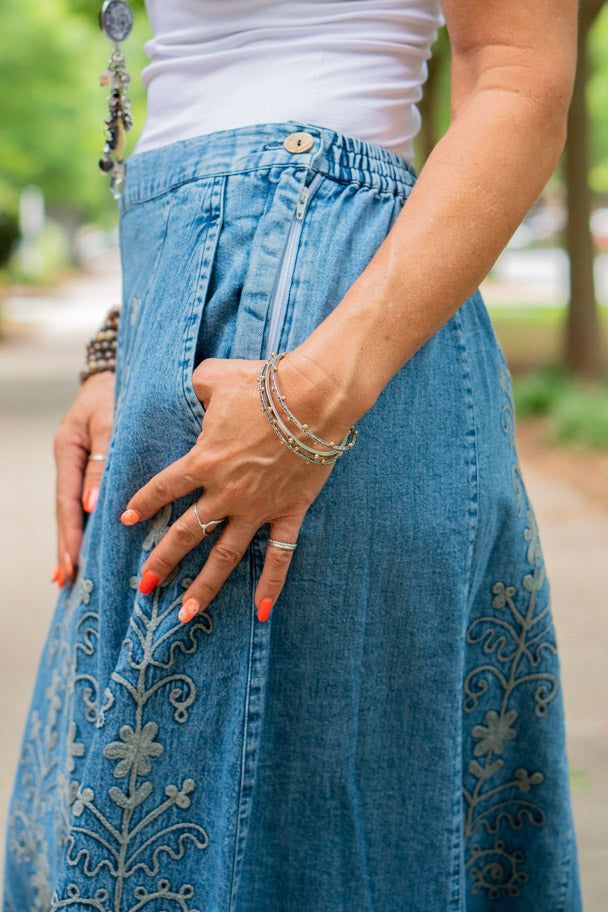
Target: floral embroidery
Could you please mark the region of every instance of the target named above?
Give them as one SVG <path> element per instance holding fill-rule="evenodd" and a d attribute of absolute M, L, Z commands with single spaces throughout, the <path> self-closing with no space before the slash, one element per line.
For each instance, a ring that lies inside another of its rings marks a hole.
<path fill-rule="evenodd" d="M 511 710 L 501 716 L 496 711 L 492 710 L 486 714 L 486 725 L 477 725 L 472 730 L 473 737 L 481 739 L 472 752 L 477 756 L 492 752 L 496 754 L 503 754 L 506 740 L 513 740 L 516 736 L 516 731 L 509 726 L 517 719 L 517 710 Z"/>
<path fill-rule="evenodd" d="M 193 912 L 194 886 L 188 883 L 176 886 L 161 874 L 163 857 L 179 861 L 189 849 L 206 849 L 209 840 L 203 826 L 186 815 L 198 783 L 192 776 L 160 786 L 152 777 L 153 765 L 164 753 L 159 714 L 146 718 L 152 699 L 166 695 L 174 722 L 185 724 L 198 694 L 191 676 L 172 670 L 177 656 L 195 654 L 203 634 L 211 634 L 211 616 L 204 614 L 186 628 L 176 619 L 181 591 L 192 583 L 190 579 L 178 579 L 175 571 L 157 590 L 152 598 L 139 599 L 136 577 L 130 580 L 133 604 L 123 648 L 126 661 L 112 673 L 110 686 L 100 685 L 95 673 L 99 612 L 93 608 L 94 582 L 81 576 L 67 594 L 47 651 L 51 678 L 45 694 L 45 715 L 33 711 L 21 761 L 23 789 L 12 814 L 10 847 L 19 860 L 29 865 L 33 900 L 28 912 L 50 912 L 67 908 L 137 912 L 147 906 Z M 121 715 L 131 704 L 132 714 L 118 730 L 116 737 L 101 748 L 101 757 L 111 765 L 113 784 L 99 791 L 86 782 L 87 749 L 79 731 L 79 718 L 95 730 L 103 729 L 121 693 Z M 84 889 L 86 881 L 72 882 L 58 895 L 50 896 L 57 849 L 63 849 L 65 864 L 91 880 L 91 893 Z M 169 505 L 151 521 L 143 550 L 152 550 L 168 529 L 171 513 Z M 53 815 L 57 845 L 51 846 L 45 832 L 45 820 Z M 142 884 L 142 875 L 155 879 L 148 888 Z M 172 587 L 178 590 L 172 597 L 167 597 Z"/>
<path fill-rule="evenodd" d="M 61 718 L 70 713 L 77 682 L 83 679 L 76 674 L 78 648 L 90 651 L 94 631 L 92 627 L 85 626 L 84 642 L 77 641 L 75 647 L 71 647 L 69 631 L 74 623 L 77 606 L 88 603 L 93 584 L 80 576 L 67 596 L 60 604 L 56 622 L 50 637 L 46 663 L 51 668 L 50 683 L 44 694 L 43 719 L 37 710 L 32 711 L 29 729 L 24 740 L 20 762 L 21 794 L 14 804 L 8 827 L 10 849 L 21 863 L 29 866 L 33 900 L 29 912 L 47 912 L 51 902 L 51 847 L 45 834 L 44 818 L 55 815 L 55 833 L 58 845 L 62 842 L 67 821 L 64 801 L 69 785 L 65 772 L 58 768 L 58 748 Z M 65 757 L 67 773 L 73 772 L 76 759 L 84 756 L 84 745 L 77 740 L 76 724 L 72 720 L 67 727 Z M 76 626 L 79 630 L 98 615 L 87 610 Z M 88 679 L 85 703 L 97 689 L 97 681 Z"/>
<path fill-rule="evenodd" d="M 171 672 L 177 653 L 192 655 L 199 647 L 199 634 L 212 632 L 209 614 L 202 615 L 186 630 L 176 617 L 181 596 L 166 600 L 165 593 L 177 581 L 175 572 L 148 598 L 140 601 L 135 577 L 129 582 L 135 592 L 128 633 L 123 643 L 127 667 L 112 672 L 112 682 L 124 691 L 133 707 L 133 720 L 120 726 L 117 739 L 106 744 L 102 751 L 103 758 L 113 764 L 112 777 L 119 782 L 98 795 L 92 787 L 74 779 L 70 783 L 71 811 L 74 821 L 67 835 L 65 858 L 67 865 L 79 869 L 87 878 L 98 879 L 102 871 L 111 876 L 114 888 L 85 897 L 81 885 L 71 882 L 65 896 L 54 896 L 51 911 L 73 906 L 93 908 L 136 911 L 161 900 L 184 912 L 197 912 L 189 904 L 195 893 L 193 885 L 183 884 L 176 890 L 166 878 L 159 879 L 151 890 L 142 885 L 140 876 L 159 877 L 163 856 L 179 861 L 191 847 L 201 850 L 208 846 L 207 833 L 197 821 L 176 818 L 175 812 L 187 812 L 198 783 L 189 776 L 178 783 L 168 782 L 161 791 L 151 776 L 154 762 L 164 754 L 158 721 L 144 718 L 153 696 L 166 693 L 176 723 L 185 724 L 196 697 L 195 683 L 188 674 Z M 159 512 L 151 524 L 142 548 L 150 551 L 167 531 L 172 510 L 170 505 Z M 182 579 L 181 588 L 189 588 L 191 579 Z M 177 632 L 186 638 L 178 640 Z"/>
<path fill-rule="evenodd" d="M 76 725 L 74 721 L 71 721 L 69 726 L 66 751 L 67 755 L 66 768 L 69 773 L 73 772 L 75 768 L 75 762 L 74 758 L 83 757 L 85 753 L 85 748 L 83 743 L 76 741 Z"/>
<path fill-rule="evenodd" d="M 151 770 L 150 757 L 159 757 L 163 750 L 162 745 L 153 740 L 158 730 L 158 725 L 154 722 L 147 722 L 139 733 L 135 732 L 130 726 L 126 725 L 121 727 L 119 734 L 121 741 L 116 741 L 106 746 L 103 753 L 106 758 L 113 760 L 120 760 L 114 770 L 114 776 L 122 779 L 132 768 L 136 775 L 148 775 Z"/>
<path fill-rule="evenodd" d="M 538 598 L 547 581 L 537 525 L 521 479 L 515 446 L 514 413 L 510 379 L 505 367 L 501 369 L 500 386 L 505 395 L 501 423 L 514 457 L 512 478 L 519 516 L 527 517 L 522 539 L 527 543 L 525 554 L 530 571 L 523 576 L 520 589 L 511 582 L 497 581 L 492 588 L 491 610 L 485 615 L 474 619 L 467 630 L 467 643 L 480 647 L 484 657 L 466 676 L 464 709 L 467 714 L 477 710 L 485 698 L 494 703 L 485 713 L 483 721 L 472 727 L 471 736 L 475 743 L 468 767 L 474 786 L 464 789 L 465 809 L 465 838 L 468 855 L 466 864 L 473 882 L 473 894 L 484 890 L 490 898 L 519 895 L 521 886 L 529 877 L 523 869 L 524 855 L 497 836 L 503 826 L 517 831 L 525 825 L 541 826 L 545 821 L 545 813 L 537 800 L 529 796 L 546 779 L 541 771 L 518 768 L 508 774 L 509 747 L 518 737 L 519 712 L 510 704 L 514 693 L 521 685 L 531 685 L 535 714 L 539 717 L 545 714 L 558 689 L 558 677 L 542 664 L 543 655 L 557 653 L 552 634 L 548 589 L 543 600 Z M 489 845 L 481 845 L 483 833 L 495 838 Z"/>

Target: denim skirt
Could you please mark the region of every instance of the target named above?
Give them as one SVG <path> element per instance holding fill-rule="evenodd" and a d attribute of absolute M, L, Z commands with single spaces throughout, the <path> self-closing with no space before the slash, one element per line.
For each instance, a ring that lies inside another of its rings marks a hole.
<path fill-rule="evenodd" d="M 123 289 L 116 383 L 116 417 L 97 508 L 87 519 L 76 581 L 60 591 L 35 685 L 8 817 L 4 912 L 498 912 L 580 912 L 576 840 L 571 815 L 559 664 L 541 543 L 516 452 L 511 378 L 481 295 L 477 291 L 390 381 L 358 424 L 358 445 L 339 461 L 305 517 L 284 589 L 267 624 L 258 622 L 253 597 L 269 535 L 264 525 L 208 610 L 186 626 L 177 619 L 181 593 L 200 569 L 214 540 L 203 541 L 149 597 L 136 591 L 142 563 L 171 524 L 201 493 L 176 500 L 148 522 L 126 529 L 118 520 L 129 498 L 146 480 L 193 448 L 204 422 L 204 409 L 193 390 L 192 370 L 204 357 L 257 359 L 298 346 L 338 303 L 368 264 L 407 201 L 417 177 L 408 162 L 382 147 L 322 126 L 287 120 L 220 131 L 130 156 L 119 210 Z"/>

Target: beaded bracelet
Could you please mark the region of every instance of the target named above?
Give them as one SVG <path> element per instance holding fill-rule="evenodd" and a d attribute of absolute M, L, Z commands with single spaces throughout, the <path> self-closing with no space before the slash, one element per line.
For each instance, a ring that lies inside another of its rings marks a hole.
<path fill-rule="evenodd" d="M 269 369 L 266 375 L 266 383 L 268 398 L 271 399 L 271 393 L 268 378 L 271 378 L 272 385 L 283 408 L 291 421 L 311 439 L 326 447 L 328 452 L 337 456 L 354 445 L 354 438 L 358 432 L 352 427 L 339 445 L 331 441 L 325 441 L 310 430 L 307 424 L 302 424 L 288 407 L 284 397 L 280 392 L 276 376 L 278 363 L 285 353 L 278 355 L 272 355 Z M 325 451 L 310 446 L 301 440 L 297 439 L 298 445 L 306 451 L 316 456 L 325 456 L 329 454 Z M 296 439 L 281 419 L 275 409 L 278 425 L 290 439 Z"/>
<path fill-rule="evenodd" d="M 329 441 L 325 441 L 312 432 L 307 425 L 300 422 L 286 405 L 284 396 L 280 393 L 276 379 L 277 364 L 284 355 L 272 353 L 270 358 L 265 361 L 258 378 L 258 386 L 262 408 L 274 431 L 284 445 L 305 461 L 315 464 L 325 465 L 334 463 L 339 456 L 354 445 L 357 432 L 352 426 L 339 444 Z M 273 389 L 290 419 L 305 435 L 324 446 L 326 450 L 320 450 L 307 444 L 292 433 L 283 420 L 273 398 Z"/>
<path fill-rule="evenodd" d="M 116 365 L 116 351 L 120 311 L 117 305 L 111 308 L 94 337 L 88 342 L 86 350 L 86 361 L 84 369 L 79 374 L 80 383 L 84 383 L 87 379 L 95 374 L 107 371 L 115 371 Z"/>
<path fill-rule="evenodd" d="M 285 352 L 277 355 L 271 355 L 271 360 L 274 359 L 273 364 L 273 368 L 270 373 L 273 388 L 285 412 L 293 424 L 311 439 L 327 448 L 331 448 L 342 452 L 353 447 L 358 432 L 353 425 L 350 429 L 342 443 L 338 444 L 332 441 L 325 441 L 320 437 L 310 430 L 308 424 L 300 422 L 288 406 L 279 388 L 277 378 L 277 368 L 278 362 L 285 356 Z"/>
<path fill-rule="evenodd" d="M 268 377 L 271 371 L 268 362 L 262 370 L 259 383 L 261 400 L 263 409 L 272 426 L 274 431 L 284 445 L 305 461 L 316 464 L 325 465 L 333 462 L 342 454 L 343 450 L 336 450 L 334 446 L 323 451 L 310 447 L 293 435 L 282 420 L 273 400 Z M 343 444 L 348 439 L 346 435 Z"/>

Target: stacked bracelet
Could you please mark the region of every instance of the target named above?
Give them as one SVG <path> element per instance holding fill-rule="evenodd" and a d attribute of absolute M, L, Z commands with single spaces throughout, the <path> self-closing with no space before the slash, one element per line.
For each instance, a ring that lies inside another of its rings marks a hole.
<path fill-rule="evenodd" d="M 116 349 L 120 312 L 119 306 L 114 306 L 109 312 L 96 334 L 88 343 L 86 351 L 86 364 L 79 377 L 82 384 L 92 375 L 106 371 L 114 371 L 116 366 Z"/>
<path fill-rule="evenodd" d="M 333 463 L 348 449 L 353 448 L 358 431 L 352 426 L 340 443 L 324 440 L 309 429 L 308 425 L 299 421 L 287 405 L 280 391 L 276 375 L 278 363 L 285 353 L 276 354 L 272 353 L 270 358 L 265 361 L 258 378 L 258 386 L 262 408 L 281 442 L 303 460 L 314 464 L 325 465 Z M 275 401 L 275 397 L 293 426 L 299 429 L 308 438 L 326 449 L 319 449 L 308 444 L 293 433 L 283 419 Z"/>

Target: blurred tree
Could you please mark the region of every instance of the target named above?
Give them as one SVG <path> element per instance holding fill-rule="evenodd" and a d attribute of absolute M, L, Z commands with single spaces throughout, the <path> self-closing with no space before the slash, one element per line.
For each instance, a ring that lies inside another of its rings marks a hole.
<path fill-rule="evenodd" d="M 18 210 L 18 201 L 17 194 L 6 184 L 0 180 L 0 272 L 7 263 L 19 237 Z"/>
<path fill-rule="evenodd" d="M 608 2 L 604 0 L 580 0 L 579 12 L 580 24 L 578 35 L 578 66 L 568 124 L 568 138 L 563 162 L 554 179 L 565 182 L 567 194 L 568 220 L 566 244 L 570 260 L 570 304 L 566 320 L 564 359 L 571 372 L 593 378 L 603 375 L 605 364 L 593 275 L 594 247 L 590 230 L 591 192 L 608 193 L 608 15 Z M 422 126 L 417 142 L 417 163 L 420 167 L 447 126 L 449 119 L 449 74 L 450 60 L 449 39 L 443 28 L 434 47 L 423 98 L 419 106 L 422 116 Z"/>
<path fill-rule="evenodd" d="M 0 267 L 4 266 L 8 260 L 16 242 L 19 237 L 19 232 L 17 219 L 7 213 L 0 210 Z"/>
<path fill-rule="evenodd" d="M 605 367 L 594 281 L 594 247 L 590 229 L 591 197 L 589 182 L 589 117 L 586 93 L 588 78 L 588 39 L 591 28 L 606 0 L 579 0 L 578 54 L 577 72 L 568 120 L 568 135 L 565 158 L 565 174 L 568 208 L 568 222 L 566 236 L 570 265 L 570 304 L 567 317 L 565 339 L 565 365 L 572 373 L 594 379 L 601 377 Z"/>
<path fill-rule="evenodd" d="M 417 138 L 417 160 L 424 162 L 431 152 L 434 146 L 446 128 L 449 121 L 450 47 L 447 31 L 445 27 L 439 30 L 438 37 L 432 49 L 432 55 L 428 63 L 428 75 L 424 87 L 424 92 L 419 107 L 422 119 L 420 132 Z"/>
<path fill-rule="evenodd" d="M 116 221 L 116 207 L 97 164 L 104 140 L 104 119 L 107 113 L 106 90 L 98 85 L 98 75 L 109 59 L 110 45 L 99 29 L 97 18 L 99 3 L 78 3 L 73 0 L 2 0 L 0 11 L 0 79 L 3 89 L 0 99 L 0 182 L 16 191 L 31 183 L 42 188 L 50 212 L 60 214 L 64 224 L 94 218 Z M 142 47 L 147 27 L 142 15 L 126 48 L 133 77 L 132 91 L 136 124 L 142 126 L 144 94 L 138 75 L 145 60 Z M 131 149 L 135 135 L 128 141 Z"/>
<path fill-rule="evenodd" d="M 608 3 L 605 3 L 602 9 L 595 19 L 588 38 L 587 47 L 589 70 L 587 86 L 587 99 L 589 115 L 590 139 L 590 188 L 595 194 L 608 195 Z"/>

